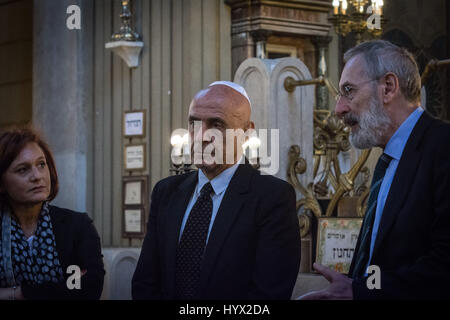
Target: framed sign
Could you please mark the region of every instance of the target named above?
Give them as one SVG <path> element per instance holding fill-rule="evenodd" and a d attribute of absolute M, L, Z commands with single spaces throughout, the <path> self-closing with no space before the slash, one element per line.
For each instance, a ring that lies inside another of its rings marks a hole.
<path fill-rule="evenodd" d="M 338 272 L 344 273 L 348 273 L 358 238 L 362 222 L 362 218 L 319 218 L 318 221 L 317 244 L 316 257 L 316 262 L 328 267 Z"/>
<path fill-rule="evenodd" d="M 128 176 L 123 178 L 123 186 L 122 190 L 123 194 L 123 201 L 122 205 L 123 217 L 123 221 L 122 236 L 130 238 L 140 238 L 145 236 L 145 214 L 148 208 L 148 198 L 147 194 L 148 186 L 148 176 Z"/>
<path fill-rule="evenodd" d="M 126 137 L 145 137 L 145 110 L 135 110 L 133 111 L 125 111 L 123 115 L 123 135 Z"/>
<path fill-rule="evenodd" d="M 132 182 L 129 182 L 125 184 L 125 193 L 124 204 L 126 205 L 141 204 L 142 200 L 142 185 L 141 181 L 136 181 Z"/>
<path fill-rule="evenodd" d="M 125 206 L 130 205 L 145 205 L 145 199 L 147 192 L 147 176 L 130 176 L 128 177 L 123 177 L 123 203 Z"/>
<path fill-rule="evenodd" d="M 132 209 L 128 208 L 124 210 L 124 228 L 123 232 L 124 236 L 129 237 L 133 237 L 137 235 L 142 235 L 144 232 L 144 212 L 143 208 L 136 208 Z"/>
<path fill-rule="evenodd" d="M 134 144 L 126 145 L 124 149 L 124 167 L 126 171 L 141 170 L 145 170 L 146 166 L 146 147 L 145 142 L 141 144 Z"/>

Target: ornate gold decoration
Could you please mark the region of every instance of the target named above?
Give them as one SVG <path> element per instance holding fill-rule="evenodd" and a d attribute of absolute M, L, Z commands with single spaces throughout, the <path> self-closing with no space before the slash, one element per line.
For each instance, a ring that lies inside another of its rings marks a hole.
<path fill-rule="evenodd" d="M 297 189 L 301 192 L 304 198 L 298 201 L 297 202 L 297 212 L 300 208 L 304 207 L 305 210 L 311 210 L 316 217 L 322 216 L 322 212 L 319 204 L 317 200 L 314 195 L 312 188 L 312 183 L 309 184 L 307 188 L 303 187 L 299 180 L 297 176 L 299 174 L 303 174 L 306 170 L 307 165 L 305 160 L 300 157 L 300 148 L 298 145 L 290 146 L 289 155 L 288 173 L 287 175 L 289 182 Z"/>
<path fill-rule="evenodd" d="M 327 196 L 326 187 L 328 180 L 335 190 L 338 188 L 339 182 L 338 180 L 341 173 L 337 157 L 340 152 L 344 152 L 349 150 L 350 146 L 348 138 L 349 131 L 342 121 L 332 114 L 327 110 L 316 110 L 314 113 L 314 123 L 315 127 L 314 138 L 314 167 L 313 176 L 316 178 L 322 158 L 325 160 L 323 165 L 324 167 L 323 173 L 319 183 L 316 184 L 317 187 L 315 191 L 321 196 L 323 197 Z M 334 169 L 334 175 L 332 172 Z"/>
<path fill-rule="evenodd" d="M 330 202 L 327 208 L 326 215 L 328 218 L 332 214 L 338 202 L 344 194 L 349 192 L 353 190 L 354 186 L 354 182 L 357 175 L 366 161 L 370 153 L 371 149 L 365 149 L 357 161 L 350 170 L 350 171 L 345 174 L 341 174 L 339 177 L 339 184 L 338 188 L 332 197 Z"/>
<path fill-rule="evenodd" d="M 357 44 L 363 40 L 363 35 L 367 32 L 371 37 L 378 38 L 382 35 L 382 26 L 386 23 L 386 19 L 384 18 L 382 13 L 384 4 L 382 0 L 335 0 L 332 2 L 333 8 L 333 16 L 329 19 L 334 25 L 336 33 L 345 36 L 351 32 L 355 32 Z M 379 19 L 379 26 L 370 26 L 374 22 L 370 21 L 372 16 L 375 19 Z"/>
<path fill-rule="evenodd" d="M 320 217 L 322 214 L 320 206 L 317 200 L 314 196 L 314 193 L 312 189 L 312 183 L 305 189 L 298 179 L 297 175 L 306 172 L 306 167 L 307 167 L 305 159 L 300 157 L 300 147 L 297 145 L 290 146 L 289 155 L 288 171 L 287 175 L 289 182 L 297 189 L 301 192 L 304 197 L 296 202 L 296 209 L 298 213 L 302 207 L 303 211 L 298 215 L 301 237 L 305 237 L 309 233 L 311 226 L 311 220 L 310 211 L 317 217 Z"/>
<path fill-rule="evenodd" d="M 367 200 L 370 190 L 370 188 L 368 188 L 358 197 L 357 204 L 357 211 L 358 217 L 363 217 L 365 213 L 367 204 Z"/>
<path fill-rule="evenodd" d="M 111 38 L 114 41 L 140 41 L 140 35 L 132 29 L 131 24 L 132 15 L 129 7 L 131 2 L 128 0 L 121 0 L 122 11 L 120 15 L 121 20 L 121 24 L 120 28 L 118 32 L 113 34 Z"/>

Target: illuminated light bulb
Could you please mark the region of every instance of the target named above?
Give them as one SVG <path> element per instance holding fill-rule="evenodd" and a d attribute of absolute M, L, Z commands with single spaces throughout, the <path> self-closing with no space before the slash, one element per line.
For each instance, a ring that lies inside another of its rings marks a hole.
<path fill-rule="evenodd" d="M 261 143 L 260 139 L 257 137 L 251 137 L 248 141 L 248 145 L 250 152 L 249 159 L 253 160 L 254 159 L 256 160 L 258 156 L 258 148 L 260 147 Z"/>
<path fill-rule="evenodd" d="M 172 136 L 171 139 L 171 144 L 173 147 L 177 146 L 181 146 L 183 143 L 183 137 L 180 136 L 182 135 L 177 135 L 179 134 Z"/>
<path fill-rule="evenodd" d="M 259 148 L 261 144 L 261 142 L 259 138 L 257 137 L 252 137 L 248 140 L 249 144 L 249 147 L 252 148 L 252 147 L 255 148 Z"/>
<path fill-rule="evenodd" d="M 251 137 L 245 142 L 244 142 L 242 146 L 244 150 L 247 148 L 259 148 L 261 144 L 261 142 L 259 138 L 254 136 L 255 137 Z"/>
<path fill-rule="evenodd" d="M 181 135 L 176 134 L 171 137 L 171 144 L 173 148 L 172 155 L 176 157 L 178 157 L 182 155 L 182 153 L 183 139 Z"/>
<path fill-rule="evenodd" d="M 182 138 L 183 149 L 183 153 L 186 155 L 188 155 L 190 154 L 190 150 L 189 135 L 187 132 Z"/>
<path fill-rule="evenodd" d="M 334 8 L 334 14 L 336 15 L 338 14 L 339 4 L 339 0 L 333 0 L 332 4 Z"/>
<path fill-rule="evenodd" d="M 342 13 L 345 14 L 346 14 L 346 12 L 348 5 L 346 0 L 343 0 L 342 5 Z"/>
<path fill-rule="evenodd" d="M 378 0 L 378 5 L 379 15 L 382 15 L 382 11 L 383 5 L 384 5 L 383 0 Z"/>

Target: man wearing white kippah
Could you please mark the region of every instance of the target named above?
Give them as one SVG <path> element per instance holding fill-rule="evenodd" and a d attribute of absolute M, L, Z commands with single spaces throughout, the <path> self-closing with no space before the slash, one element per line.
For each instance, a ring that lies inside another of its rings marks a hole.
<path fill-rule="evenodd" d="M 251 105 L 250 100 L 244 88 L 236 83 L 225 81 L 217 81 L 195 95 L 189 110 L 189 126 L 194 162 L 200 170 L 185 174 L 169 177 L 158 182 L 153 189 L 147 232 L 137 267 L 132 280 L 132 299 L 234 299 L 290 299 L 300 266 L 300 232 L 296 214 L 294 189 L 286 182 L 269 175 L 262 175 L 250 165 L 242 153 L 242 140 L 235 138 L 231 141 L 225 139 L 227 130 L 231 129 L 245 131 L 255 128 L 251 118 Z M 216 147 L 211 154 L 214 161 L 207 160 L 207 151 L 214 143 L 220 143 L 223 152 L 218 156 Z"/>

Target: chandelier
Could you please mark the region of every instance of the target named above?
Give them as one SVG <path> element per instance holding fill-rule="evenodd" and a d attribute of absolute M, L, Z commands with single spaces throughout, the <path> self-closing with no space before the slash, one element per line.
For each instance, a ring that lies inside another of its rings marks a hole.
<path fill-rule="evenodd" d="M 364 34 L 368 33 L 371 38 L 379 38 L 382 33 L 382 27 L 386 21 L 383 17 L 383 0 L 333 0 L 332 4 L 333 8 L 333 16 L 329 19 L 335 27 L 336 33 L 344 36 L 351 32 L 355 32 L 357 43 L 362 42 Z"/>

